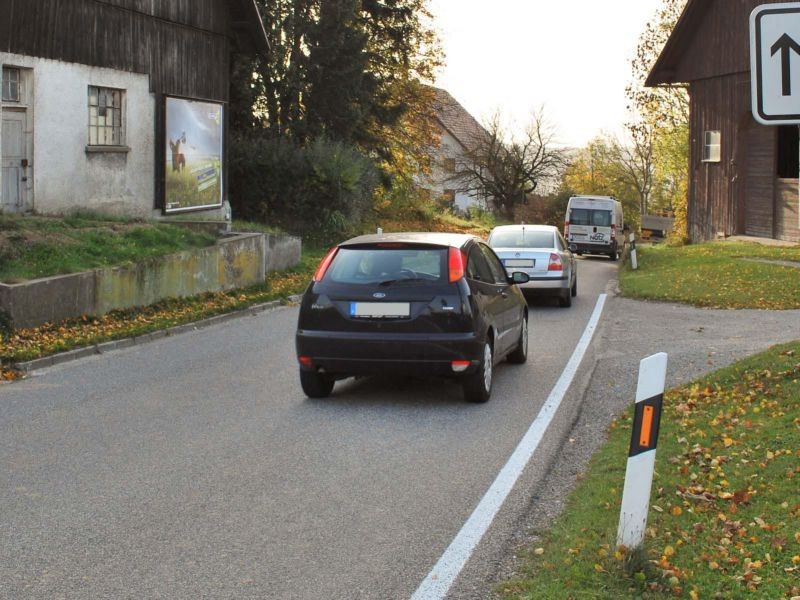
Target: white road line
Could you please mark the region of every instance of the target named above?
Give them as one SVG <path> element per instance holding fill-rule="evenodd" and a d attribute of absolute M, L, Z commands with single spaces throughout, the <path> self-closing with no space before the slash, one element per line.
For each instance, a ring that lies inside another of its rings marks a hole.
<path fill-rule="evenodd" d="M 569 361 L 538 415 L 506 464 L 501 471 L 472 514 L 428 575 L 412 596 L 410 600 L 436 600 L 443 599 L 467 562 L 519 478 L 542 439 L 574 378 L 596 330 L 607 298 L 607 294 L 601 294 L 585 330 Z"/>

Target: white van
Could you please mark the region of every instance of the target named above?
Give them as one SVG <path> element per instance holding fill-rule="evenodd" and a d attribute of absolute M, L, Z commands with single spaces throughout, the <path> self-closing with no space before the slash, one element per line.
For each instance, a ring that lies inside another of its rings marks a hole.
<path fill-rule="evenodd" d="M 586 254 L 606 254 L 613 260 L 617 260 L 624 242 L 622 238 L 623 225 L 623 210 L 620 202 L 611 197 L 599 196 L 578 196 L 570 198 L 566 211 L 564 235 L 571 248 L 579 255 Z"/>

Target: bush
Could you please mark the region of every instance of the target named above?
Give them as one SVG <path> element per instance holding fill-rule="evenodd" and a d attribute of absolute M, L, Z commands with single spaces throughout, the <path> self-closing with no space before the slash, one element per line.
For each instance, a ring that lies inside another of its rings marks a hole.
<path fill-rule="evenodd" d="M 229 153 L 231 201 L 235 217 L 277 224 L 290 231 L 321 240 L 340 236 L 354 231 L 372 205 L 373 194 L 379 182 L 378 172 L 372 161 L 345 144 L 319 139 L 304 147 L 285 139 L 271 139 L 262 134 L 237 136 L 231 140 Z"/>

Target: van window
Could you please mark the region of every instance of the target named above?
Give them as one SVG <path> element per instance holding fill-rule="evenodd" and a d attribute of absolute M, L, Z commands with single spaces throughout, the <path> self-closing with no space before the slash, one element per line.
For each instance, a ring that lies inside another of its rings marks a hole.
<path fill-rule="evenodd" d="M 610 227 L 612 219 L 612 212 L 608 210 L 587 209 L 579 208 L 572 208 L 569 221 L 571 225 L 588 226 Z"/>

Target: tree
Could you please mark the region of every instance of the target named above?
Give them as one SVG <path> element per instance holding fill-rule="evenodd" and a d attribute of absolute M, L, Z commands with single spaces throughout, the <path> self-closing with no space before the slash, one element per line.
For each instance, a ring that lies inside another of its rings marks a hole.
<path fill-rule="evenodd" d="M 633 82 L 627 87 L 627 94 L 630 102 L 629 109 L 635 117 L 629 127 L 633 138 L 647 130 L 651 139 L 653 180 L 651 190 L 654 205 L 674 212 L 676 216 L 675 235 L 682 240 L 688 239 L 687 215 L 689 163 L 689 99 L 687 87 L 683 85 L 660 86 L 655 88 L 645 88 L 644 83 L 675 26 L 686 4 L 686 0 L 663 0 L 664 4 L 652 22 L 647 25 L 640 38 L 636 56 L 632 63 Z"/>
<path fill-rule="evenodd" d="M 615 139 L 613 143 L 613 168 L 616 176 L 637 193 L 639 204 L 639 213 L 641 217 L 648 213 L 648 207 L 654 184 L 655 173 L 654 160 L 654 144 L 655 128 L 647 122 L 633 123 L 628 126 L 629 138 L 625 143 Z"/>
<path fill-rule="evenodd" d="M 475 193 L 479 196 L 489 198 L 498 212 L 507 217 L 513 217 L 515 206 L 523 202 L 541 186 L 558 180 L 567 164 L 566 150 L 555 145 L 555 131 L 546 121 L 544 114 L 542 109 L 532 116 L 531 121 L 521 136 L 511 136 L 503 126 L 499 115 L 495 115 L 486 128 L 486 133 L 472 140 L 463 158 L 463 163 L 453 178 L 461 192 Z"/>

